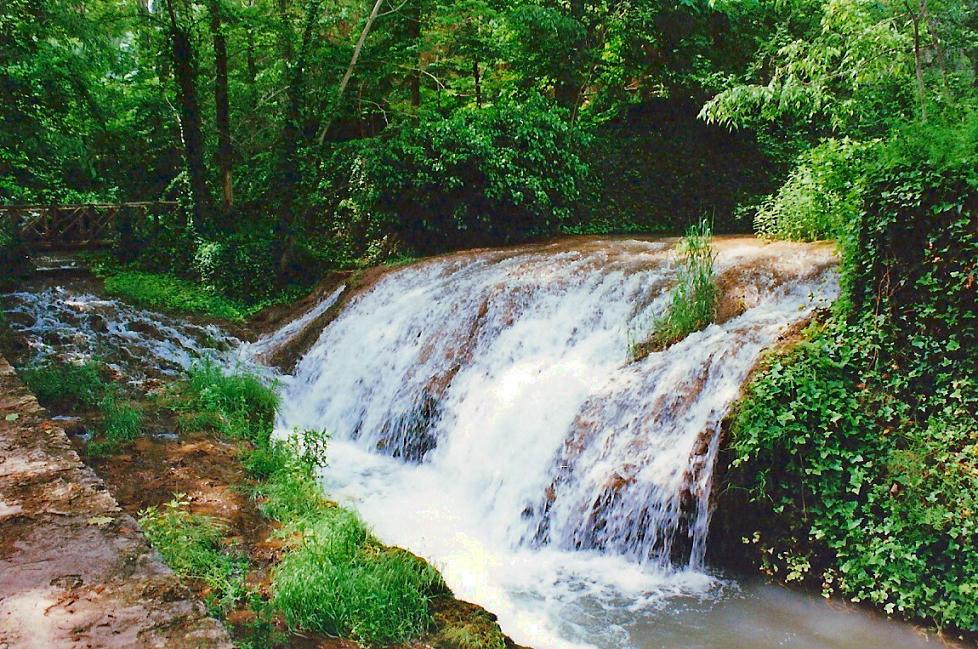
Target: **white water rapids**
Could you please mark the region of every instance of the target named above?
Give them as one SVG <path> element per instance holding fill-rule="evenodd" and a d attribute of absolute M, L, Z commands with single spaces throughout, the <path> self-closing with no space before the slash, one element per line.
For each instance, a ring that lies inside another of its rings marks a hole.
<path fill-rule="evenodd" d="M 826 608 L 818 600 L 716 578 L 702 565 L 709 527 L 712 480 L 721 423 L 763 350 L 838 293 L 833 254 L 826 246 L 761 243 L 748 238 L 719 239 L 717 269 L 724 296 L 720 321 L 666 349 L 633 361 L 632 352 L 670 301 L 676 270 L 672 242 L 579 239 L 549 245 L 459 253 L 379 273 L 360 286 L 339 287 L 290 323 L 250 344 L 222 332 L 61 288 L 6 296 L 10 321 L 41 353 L 57 348 L 83 358 L 117 345 L 129 356 L 174 372 L 202 353 L 227 364 L 251 363 L 291 344 L 342 298 L 345 302 L 289 376 L 281 376 L 284 390 L 277 435 L 305 428 L 331 431 L 330 464 L 321 475 L 329 494 L 358 510 L 383 541 L 407 548 L 436 564 L 457 596 L 488 608 L 515 641 L 539 649 L 598 647 L 603 649 L 706 648 L 916 647 L 918 638 L 904 627 Z"/>

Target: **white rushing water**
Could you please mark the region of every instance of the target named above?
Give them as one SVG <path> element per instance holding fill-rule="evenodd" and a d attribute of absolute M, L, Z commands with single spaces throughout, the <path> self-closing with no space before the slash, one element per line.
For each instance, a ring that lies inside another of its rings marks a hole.
<path fill-rule="evenodd" d="M 676 265 L 667 243 L 608 241 L 443 257 L 388 273 L 370 288 L 354 297 L 328 326 L 288 380 L 278 426 L 281 435 L 298 428 L 332 432 L 331 465 L 322 476 L 332 494 L 356 507 L 385 541 L 407 547 L 436 563 L 457 595 L 488 607 L 516 641 L 539 647 L 632 647 L 628 620 L 614 618 L 623 611 L 649 611 L 676 597 L 708 598 L 724 585 L 702 571 L 719 425 L 760 354 L 790 325 L 832 300 L 837 290 L 830 252 L 823 248 L 788 248 L 734 240 L 719 247 L 718 270 L 733 278 L 742 313 L 636 362 L 630 359 L 630 345 L 667 305 Z"/>
<path fill-rule="evenodd" d="M 283 347 L 291 342 L 318 318 L 326 313 L 336 302 L 345 289 L 345 285 L 340 285 L 325 298 L 317 303 L 301 315 L 278 329 L 261 336 L 255 341 L 242 344 L 239 357 L 260 360 L 265 359 L 275 351 Z"/>

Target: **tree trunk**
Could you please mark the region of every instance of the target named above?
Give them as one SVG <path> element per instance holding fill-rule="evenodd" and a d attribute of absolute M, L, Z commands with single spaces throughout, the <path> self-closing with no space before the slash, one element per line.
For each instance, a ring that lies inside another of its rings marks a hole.
<path fill-rule="evenodd" d="M 333 109 L 333 113 L 338 109 L 344 93 L 354 70 L 362 49 L 373 23 L 376 19 L 384 0 L 376 0 L 371 12 L 368 17 L 360 36 L 355 46 L 351 60 L 339 85 L 336 96 Z M 324 143 L 329 128 L 332 122 L 333 114 L 331 114 L 326 120 L 319 134 L 318 140 L 319 146 Z"/>
<path fill-rule="evenodd" d="M 206 180 L 206 172 L 204 160 L 204 142 L 201 115 L 195 83 L 196 79 L 196 66 L 194 50 L 189 34 L 179 23 L 172 0 L 167 0 L 166 4 L 170 21 L 171 53 L 177 89 L 180 121 L 191 194 L 193 215 L 196 224 L 210 226 L 211 202 Z"/>
<path fill-rule="evenodd" d="M 477 60 L 473 60 L 473 75 L 475 95 L 476 107 L 481 109 L 481 83 L 479 61 Z"/>
<path fill-rule="evenodd" d="M 215 61 L 215 83 L 214 87 L 217 133 L 218 131 L 218 145 L 216 153 L 216 162 L 220 173 L 223 201 L 223 225 L 230 225 L 230 213 L 233 206 L 233 194 L 232 173 L 233 155 L 231 139 L 230 116 L 228 89 L 228 64 L 226 40 L 223 34 L 219 0 L 208 0 L 208 6 Z"/>
<path fill-rule="evenodd" d="M 915 72 L 918 96 L 922 121 L 927 122 L 926 97 L 926 87 L 923 75 L 923 69 L 920 30 L 920 16 L 911 11 L 911 17 L 913 30 L 914 44 Z"/>
<path fill-rule="evenodd" d="M 420 107 L 421 101 L 421 46 L 422 0 L 412 0 L 410 12 L 408 18 L 408 37 L 413 45 L 416 52 L 414 69 L 412 70 L 409 78 L 411 101 L 411 105 L 416 108 Z"/>
<path fill-rule="evenodd" d="M 292 41 L 294 35 L 288 15 L 288 0 L 279 0 L 279 10 L 282 23 L 280 32 L 282 55 L 287 67 L 286 108 L 283 122 L 281 151 L 279 162 L 278 186 L 273 189 L 280 198 L 278 226 L 283 247 L 279 265 L 279 275 L 284 278 L 288 276 L 295 254 L 295 234 L 294 230 L 295 208 L 293 199 L 301 179 L 297 157 L 302 133 L 302 103 L 304 94 L 305 60 L 322 0 L 311 0 L 307 3 L 303 33 L 298 52 L 293 48 Z"/>
<path fill-rule="evenodd" d="M 586 46 L 585 38 L 580 38 L 573 44 L 568 56 L 565 67 L 561 72 L 560 78 L 556 80 L 555 98 L 559 104 L 569 109 L 572 114 L 576 113 L 579 90 L 577 79 L 583 51 Z M 569 5 L 571 18 L 583 25 L 586 11 L 585 0 L 571 0 Z"/>

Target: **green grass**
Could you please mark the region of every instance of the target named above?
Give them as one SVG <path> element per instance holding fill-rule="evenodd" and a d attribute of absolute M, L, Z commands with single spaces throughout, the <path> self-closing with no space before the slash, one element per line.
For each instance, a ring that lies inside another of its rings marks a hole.
<path fill-rule="evenodd" d="M 131 270 L 123 270 L 105 277 L 104 284 L 107 293 L 145 307 L 180 313 L 200 314 L 231 321 L 243 321 L 259 310 L 261 306 L 247 306 L 226 298 L 202 285 L 170 275 Z"/>
<path fill-rule="evenodd" d="M 418 637 L 432 626 L 431 598 L 447 591 L 439 573 L 424 561 L 402 550 L 385 547 L 374 538 L 364 523 L 354 512 L 339 507 L 326 499 L 316 481 L 315 468 L 322 463 L 322 435 L 314 433 L 299 434 L 299 442 L 270 442 L 251 451 L 244 459 L 245 468 L 260 482 L 253 492 L 264 515 L 283 524 L 283 535 L 299 538 L 276 568 L 273 577 L 273 607 L 282 613 L 290 628 L 350 638 L 368 644 L 392 644 Z"/>
<path fill-rule="evenodd" d="M 280 400 L 274 387 L 265 384 L 255 376 L 245 373 L 224 373 L 218 366 L 206 361 L 192 367 L 186 381 L 172 390 L 166 402 L 180 413 L 179 426 L 184 430 L 207 428 L 214 430 L 227 437 L 247 440 L 262 446 L 271 433 L 275 412 Z"/>
<path fill-rule="evenodd" d="M 99 456 L 113 452 L 121 446 L 133 441 L 142 433 L 143 417 L 141 410 L 128 403 L 120 400 L 110 392 L 99 404 L 102 416 L 102 424 L 97 438 L 89 442 L 87 450 L 90 455 Z"/>
<path fill-rule="evenodd" d="M 284 557 L 274 573 L 273 586 L 275 593 L 274 604 L 283 614 L 290 627 L 352 638 L 367 644 L 393 644 L 416 638 L 433 626 L 429 600 L 445 588 L 438 572 L 424 561 L 402 550 L 385 547 L 378 543 L 355 513 L 338 507 L 325 507 L 309 524 L 298 547 Z"/>
<path fill-rule="evenodd" d="M 186 511 L 187 502 L 181 501 L 179 495 L 161 508 L 151 507 L 139 513 L 139 524 L 150 542 L 161 554 L 169 567 L 180 577 L 202 581 L 207 587 L 206 601 L 212 612 L 220 613 L 228 611 L 244 600 L 248 593 L 245 577 L 247 570 L 247 560 L 227 550 L 223 545 L 224 529 L 211 518 Z"/>
<path fill-rule="evenodd" d="M 30 365 L 19 370 L 19 376 L 43 405 L 60 410 L 70 410 L 80 407 L 97 407 L 110 391 L 110 385 L 100 377 L 100 365 L 93 360 L 83 364 L 63 363 L 45 361 L 38 364 Z"/>
<path fill-rule="evenodd" d="M 676 284 L 671 301 L 665 313 L 653 321 L 651 335 L 648 340 L 634 347 L 632 351 L 633 357 L 640 358 L 652 351 L 661 350 L 695 332 L 704 328 L 714 321 L 719 297 L 719 293 L 714 274 L 715 253 L 712 247 L 712 228 L 705 219 L 689 228 L 678 248 L 680 258 Z"/>

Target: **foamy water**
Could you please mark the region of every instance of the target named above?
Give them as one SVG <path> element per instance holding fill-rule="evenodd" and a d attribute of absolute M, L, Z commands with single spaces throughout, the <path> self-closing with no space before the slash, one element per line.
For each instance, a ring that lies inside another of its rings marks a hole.
<path fill-rule="evenodd" d="M 702 571 L 709 522 L 709 500 L 719 426 L 758 357 L 789 326 L 836 296 L 836 277 L 825 249 L 797 247 L 789 257 L 754 242 L 721 247 L 718 271 L 763 268 L 741 287 L 744 313 L 639 361 L 630 360 L 630 344 L 667 306 L 676 266 L 669 245 L 654 242 L 615 241 L 580 249 L 536 248 L 523 252 L 492 251 L 431 261 L 395 271 L 350 301 L 297 366 L 286 387 L 279 434 L 296 429 L 326 429 L 334 434 L 331 466 L 322 476 L 332 494 L 357 508 L 385 541 L 407 547 L 439 565 L 456 594 L 490 608 L 516 641 L 539 647 L 631 647 L 627 622 L 610 622 L 606 611 L 650 611 L 676 597 L 710 598 L 725 586 Z"/>

